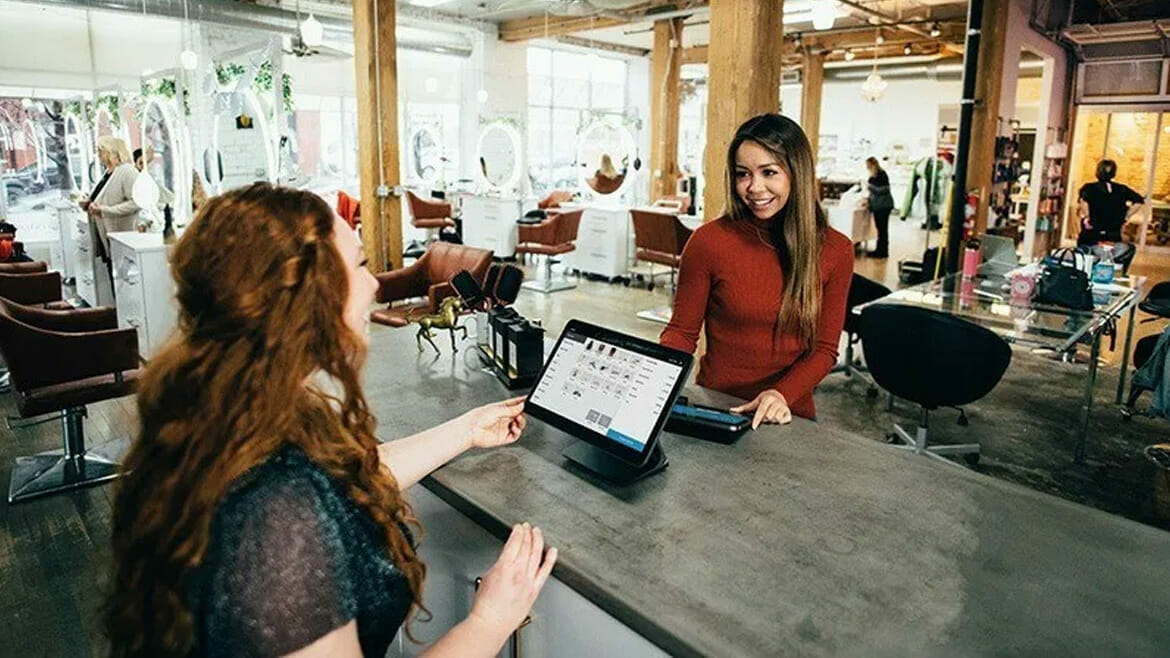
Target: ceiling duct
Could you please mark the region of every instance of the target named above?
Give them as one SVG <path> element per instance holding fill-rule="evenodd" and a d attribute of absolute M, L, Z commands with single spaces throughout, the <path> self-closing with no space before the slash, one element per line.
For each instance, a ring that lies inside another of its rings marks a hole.
<path fill-rule="evenodd" d="M 293 35 L 299 26 L 296 12 L 282 8 L 233 0 L 200 0 L 188 3 L 189 20 L 200 23 L 225 26 L 281 35 Z M 36 0 L 28 3 L 40 7 L 60 7 L 95 11 L 116 12 L 184 20 L 184 0 Z M 420 39 L 413 35 L 403 37 L 397 42 L 400 48 L 469 57 L 472 51 L 471 43 L 463 36 L 452 33 L 449 38 L 438 41 Z M 352 51 L 353 35 L 352 21 L 328 16 L 314 16 L 323 25 L 325 41 L 347 46 Z"/>

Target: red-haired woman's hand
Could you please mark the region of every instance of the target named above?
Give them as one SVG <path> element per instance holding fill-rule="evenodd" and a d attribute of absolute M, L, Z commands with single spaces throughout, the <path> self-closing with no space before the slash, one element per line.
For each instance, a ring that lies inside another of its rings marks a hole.
<path fill-rule="evenodd" d="M 497 561 L 484 576 L 473 603 L 469 619 L 476 626 L 489 638 L 504 637 L 518 628 L 530 611 L 537 597 L 550 575 L 557 558 L 557 549 L 549 548 L 546 553 L 542 531 L 525 523 L 515 526 Z"/>
<path fill-rule="evenodd" d="M 472 447 L 485 448 L 509 444 L 515 442 L 520 436 L 526 425 L 526 418 L 523 414 L 525 397 L 517 397 L 508 400 L 479 407 L 468 412 L 461 417 Z"/>

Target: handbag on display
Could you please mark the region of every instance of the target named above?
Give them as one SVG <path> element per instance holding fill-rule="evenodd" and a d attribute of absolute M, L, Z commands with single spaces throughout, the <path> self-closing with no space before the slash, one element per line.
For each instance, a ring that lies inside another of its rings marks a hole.
<path fill-rule="evenodd" d="M 1081 266 L 1080 259 L 1090 260 L 1089 256 L 1069 249 L 1054 250 L 1046 260 L 1047 264 L 1038 282 L 1036 300 L 1040 302 L 1064 307 L 1076 310 L 1092 310 L 1094 306 L 1089 276 Z M 1065 263 L 1066 256 L 1071 256 L 1073 264 L 1069 265 Z"/>

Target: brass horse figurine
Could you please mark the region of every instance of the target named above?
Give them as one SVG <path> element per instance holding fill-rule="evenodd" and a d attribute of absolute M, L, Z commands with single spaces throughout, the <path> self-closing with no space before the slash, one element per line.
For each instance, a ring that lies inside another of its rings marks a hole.
<path fill-rule="evenodd" d="M 455 330 L 462 331 L 462 338 L 467 339 L 467 328 L 458 324 L 461 312 L 466 309 L 461 297 L 451 296 L 443 299 L 440 303 L 438 312 L 434 314 L 421 315 L 416 321 L 412 317 L 413 309 L 407 312 L 407 322 L 417 321 L 419 328 L 416 336 L 419 352 L 423 351 L 422 341 L 424 337 L 436 351 L 441 352 L 433 340 L 431 329 L 447 329 L 450 333 L 452 347 L 454 351 L 458 351 L 455 338 Z"/>

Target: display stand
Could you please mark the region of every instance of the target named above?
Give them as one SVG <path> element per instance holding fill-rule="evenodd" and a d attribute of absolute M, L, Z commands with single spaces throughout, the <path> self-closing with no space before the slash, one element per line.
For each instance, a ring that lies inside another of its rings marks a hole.
<path fill-rule="evenodd" d="M 636 466 L 609 454 L 583 441 L 576 441 L 563 451 L 562 455 L 575 464 L 603 479 L 617 485 L 628 485 L 666 468 L 668 461 L 659 444 L 655 444 L 645 464 L 641 466 Z"/>

